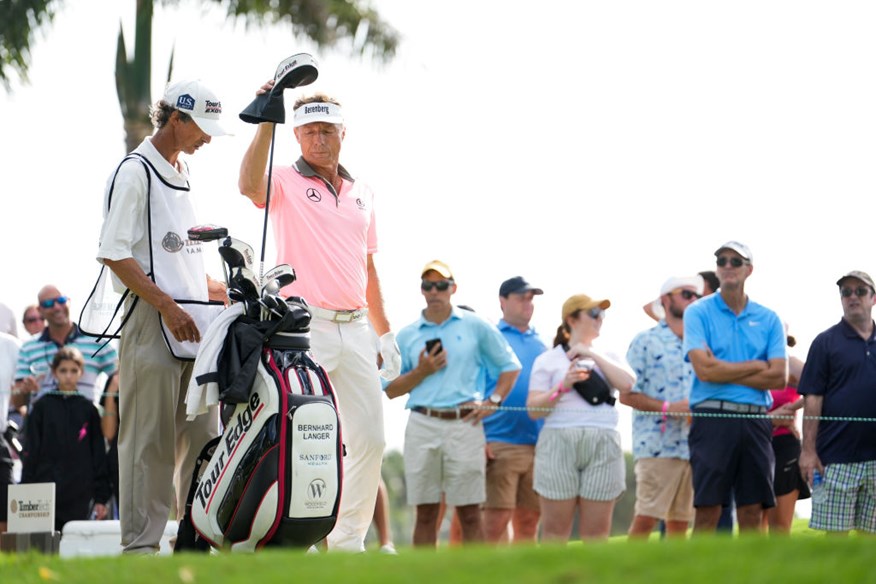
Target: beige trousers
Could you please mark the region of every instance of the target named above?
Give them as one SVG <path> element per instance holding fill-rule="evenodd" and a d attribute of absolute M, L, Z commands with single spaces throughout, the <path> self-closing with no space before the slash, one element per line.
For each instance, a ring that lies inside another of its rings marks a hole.
<path fill-rule="evenodd" d="M 157 550 L 170 514 L 174 491 L 176 495 L 177 520 L 182 517 L 196 459 L 205 443 L 218 434 L 218 410 L 214 407 L 207 413 L 188 423 L 185 413 L 185 396 L 194 363 L 177 360 L 170 353 L 163 338 L 157 310 L 140 299 L 123 330 L 120 343 L 120 359 L 119 496 L 122 543 L 125 553 L 148 553 Z"/>

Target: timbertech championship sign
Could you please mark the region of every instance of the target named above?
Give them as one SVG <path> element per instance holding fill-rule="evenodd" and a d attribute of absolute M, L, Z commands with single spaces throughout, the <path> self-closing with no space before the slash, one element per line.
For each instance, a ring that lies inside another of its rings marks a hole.
<path fill-rule="evenodd" d="M 54 531 L 55 515 L 55 483 L 34 483 L 28 484 L 9 485 L 7 506 L 8 510 L 8 523 L 7 528 L 9 533 L 27 533 L 50 532 Z"/>

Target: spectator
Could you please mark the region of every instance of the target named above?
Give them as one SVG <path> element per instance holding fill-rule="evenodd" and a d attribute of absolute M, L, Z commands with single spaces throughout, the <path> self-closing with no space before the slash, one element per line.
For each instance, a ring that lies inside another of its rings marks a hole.
<path fill-rule="evenodd" d="M 701 297 L 704 280 L 699 275 L 695 277 L 672 277 L 661 286 L 660 297 L 665 316 L 658 325 L 636 336 L 629 347 L 627 361 L 635 373 L 636 382 L 631 391 L 619 394 L 621 402 L 635 409 L 632 432 L 636 479 L 636 498 L 635 515 L 629 529 L 629 537 L 647 538 L 660 520 L 665 521 L 666 535 L 684 537 L 693 515 L 693 493 L 688 444 L 689 418 L 681 415 L 690 412 L 688 403 L 692 373 L 691 365 L 685 362 L 682 350 L 683 316 L 688 306 Z M 663 417 L 652 414 L 661 412 Z"/>
<path fill-rule="evenodd" d="M 65 523 L 72 520 L 101 519 L 106 518 L 106 503 L 110 496 L 110 487 L 106 469 L 105 444 L 100 427 L 100 416 L 96 406 L 77 391 L 77 382 L 84 372 L 85 362 L 81 353 L 74 347 L 63 347 L 56 352 L 51 363 L 51 374 L 57 381 L 57 391 L 47 394 L 35 403 L 27 421 L 22 459 L 22 483 L 55 482 L 55 529 L 61 531 Z"/>
<path fill-rule="evenodd" d="M 46 325 L 44 317 L 39 310 L 39 306 L 34 304 L 26 307 L 23 314 L 22 321 L 25 330 L 30 338 L 32 338 L 42 332 Z"/>
<path fill-rule="evenodd" d="M 541 498 L 542 537 L 546 540 L 567 541 L 570 536 L 576 507 L 578 512 L 578 528 L 582 540 L 605 539 L 609 536 L 614 505 L 625 489 L 625 466 L 620 437 L 617 430 L 618 414 L 615 404 L 614 390 L 629 392 L 635 380 L 633 374 L 618 360 L 592 347 L 593 342 L 599 336 L 605 312 L 611 304 L 608 299 L 597 300 L 580 293 L 566 300 L 562 308 L 562 321 L 551 349 L 539 356 L 533 364 L 527 406 L 533 409 L 530 416 L 546 418 L 536 446 L 534 477 L 534 488 Z"/>
<path fill-rule="evenodd" d="M 510 392 L 502 401 L 494 391 L 496 380 L 489 376 L 486 394 L 493 407 L 508 406 L 483 419 L 487 443 L 486 490 L 486 502 L 484 506 L 484 521 L 485 537 L 488 542 L 498 542 L 507 537 L 509 521 L 513 528 L 511 538 L 513 542 L 536 542 L 539 514 L 539 499 L 532 486 L 535 444 L 543 421 L 530 418 L 525 410 L 532 364 L 536 358 L 546 350 L 546 345 L 530 325 L 534 310 L 533 297 L 543 294 L 543 290 L 529 284 L 523 277 L 517 276 L 502 282 L 499 291 L 499 302 L 503 317 L 497 327 L 513 349 L 523 368 Z"/>
<path fill-rule="evenodd" d="M 409 504 L 416 506 L 414 545 L 435 547 L 437 540 L 437 521 L 442 491 L 448 506 L 455 506 L 462 528 L 463 542 L 467 544 L 484 540 L 480 505 L 485 500 L 485 436 L 481 420 L 492 413 L 493 409 L 481 408 L 483 375 L 488 373 L 498 377 L 493 394 L 503 399 L 510 392 L 521 366 L 508 343 L 495 327 L 473 312 L 454 308 L 450 301 L 457 288 L 452 272 L 446 264 L 436 260 L 427 264 L 421 272 L 421 290 L 427 305 L 419 320 L 403 328 L 398 336 L 402 357 L 401 375 L 386 385 L 385 392 L 390 399 L 409 394 L 406 408 L 411 410 L 405 434 L 404 450 L 405 470 Z"/>
<path fill-rule="evenodd" d="M 8 334 L 13 336 L 17 336 L 17 329 L 16 320 L 12 311 L 9 307 L 4 304 L 0 303 L 0 332 Z"/>
<path fill-rule="evenodd" d="M 392 536 L 388 493 L 385 483 L 381 477 L 378 487 L 378 497 L 375 506 L 373 521 L 378 537 L 380 547 L 379 552 L 390 555 L 397 555 Z"/>
<path fill-rule="evenodd" d="M 346 445 L 344 461 L 343 492 L 337 522 L 327 539 L 329 550 L 363 552 L 365 535 L 373 518 L 384 448 L 383 408 L 373 335 L 378 334 L 383 378 L 392 379 L 398 375 L 399 350 L 384 309 L 381 285 L 374 259 L 378 242 L 373 190 L 361 181 L 356 181 L 339 161 L 346 129 L 340 104 L 329 96 L 318 94 L 295 101 L 293 127 L 302 155 L 292 166 L 272 168 L 270 214 L 277 243 L 278 261 L 295 267 L 298 280 L 283 290 L 285 294 L 305 297 L 314 318 L 310 325 L 312 353 L 330 376 L 337 394 L 340 418 Z M 260 208 L 266 205 L 268 176 L 265 172 L 274 124 L 261 122 L 240 166 L 239 190 Z M 274 81 L 270 81 L 257 91 L 260 95 L 270 90 Z"/>
<path fill-rule="evenodd" d="M 776 498 L 776 506 L 767 510 L 763 520 L 764 531 L 777 534 L 790 534 L 797 500 L 810 498 L 810 491 L 800 470 L 799 461 L 801 450 L 799 434 L 794 417 L 797 410 L 803 407 L 803 400 L 796 391 L 804 363 L 799 359 L 789 355 L 789 376 L 787 388 L 770 391 L 772 402 L 769 412 L 773 426 L 772 443 L 775 458 L 774 477 L 774 491 Z M 795 346 L 796 342 L 795 338 L 787 333 L 786 325 L 786 343 L 789 348 Z"/>
<path fill-rule="evenodd" d="M 721 514 L 722 504 L 732 491 L 735 500 L 740 531 L 760 530 L 764 509 L 774 506 L 773 481 L 774 459 L 771 443 L 772 426 L 766 415 L 770 388 L 783 387 L 786 382 L 786 362 L 785 337 L 781 321 L 773 311 L 749 299 L 743 286 L 753 271 L 753 258 L 748 246 L 730 240 L 715 251 L 720 291 L 691 305 L 684 314 L 683 349 L 695 372 L 690 399 L 693 418 L 689 439 L 695 498 L 695 532 L 714 532 Z"/>
<path fill-rule="evenodd" d="M 813 502 L 810 528 L 845 535 L 852 529 L 871 534 L 876 533 L 876 433 L 871 424 L 859 419 L 876 419 L 876 402 L 873 398 L 874 380 L 876 376 L 876 339 L 872 311 L 876 299 L 874 282 L 866 272 L 852 270 L 838 280 L 843 316 L 840 322 L 818 335 L 811 345 L 798 389 L 804 398 L 803 444 L 799 463 L 804 476 L 812 487 Z"/>
<path fill-rule="evenodd" d="M 8 513 L 7 497 L 9 485 L 13 483 L 13 463 L 9 446 L 5 437 L 7 428 L 7 414 L 9 410 L 10 396 L 19 349 L 21 343 L 16 336 L 5 333 L 0 333 L 0 503 L 0 533 L 6 532 Z"/>
<path fill-rule="evenodd" d="M 110 375 L 117 370 L 117 352 L 111 345 L 105 345 L 83 335 L 76 324 L 70 318 L 70 299 L 61 293 L 58 288 L 52 285 L 46 285 L 38 293 L 39 312 L 45 318 L 47 325 L 42 334 L 27 341 L 21 347 L 17 364 L 15 390 L 12 400 L 13 406 L 17 408 L 27 403 L 29 397 L 33 394 L 38 398 L 55 388 L 55 378 L 48 374 L 54 354 L 62 347 L 69 346 L 78 349 L 85 359 L 84 371 L 78 382 L 78 392 L 95 403 L 101 391 L 96 387 L 100 373 Z"/>

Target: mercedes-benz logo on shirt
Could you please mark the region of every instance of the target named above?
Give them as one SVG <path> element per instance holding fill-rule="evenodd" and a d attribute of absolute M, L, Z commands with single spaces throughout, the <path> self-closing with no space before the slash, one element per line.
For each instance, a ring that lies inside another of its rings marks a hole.
<path fill-rule="evenodd" d="M 314 202 L 321 202 L 322 196 L 320 192 L 314 188 L 307 188 L 306 195 L 308 199 Z"/>

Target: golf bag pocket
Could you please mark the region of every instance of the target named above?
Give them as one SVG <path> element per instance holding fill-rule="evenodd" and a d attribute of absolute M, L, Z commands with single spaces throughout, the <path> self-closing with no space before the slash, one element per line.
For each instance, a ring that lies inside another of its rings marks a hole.
<path fill-rule="evenodd" d="M 194 320 L 199 332 L 203 335 L 208 329 L 211 323 L 225 308 L 223 302 L 213 301 L 207 301 L 181 300 L 175 299 L 176 303 L 180 305 Z M 169 351 L 174 358 L 185 361 L 194 361 L 198 351 L 199 343 L 188 341 L 179 342 L 167 328 L 163 318 L 159 316 L 161 322 L 162 334 Z"/>

